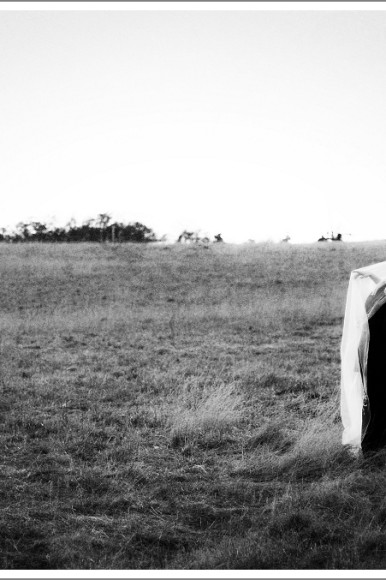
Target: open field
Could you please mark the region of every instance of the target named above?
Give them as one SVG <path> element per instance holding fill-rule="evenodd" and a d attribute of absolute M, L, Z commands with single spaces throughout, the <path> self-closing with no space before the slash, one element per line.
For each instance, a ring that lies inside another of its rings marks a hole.
<path fill-rule="evenodd" d="M 340 444 L 341 427 L 339 409 L 340 342 L 347 285 L 351 269 L 386 259 L 386 243 L 348 244 L 338 243 L 297 246 L 265 244 L 234 246 L 218 244 L 210 247 L 146 245 L 0 245 L 0 304 L 1 388 L 0 553 L 2 569 L 335 569 L 386 568 L 386 458 L 375 461 L 353 459 Z"/>

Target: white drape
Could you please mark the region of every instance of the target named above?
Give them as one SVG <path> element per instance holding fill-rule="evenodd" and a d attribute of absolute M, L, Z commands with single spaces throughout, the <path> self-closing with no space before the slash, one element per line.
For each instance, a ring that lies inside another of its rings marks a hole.
<path fill-rule="evenodd" d="M 367 374 L 366 362 L 369 344 L 369 331 L 368 318 L 381 303 L 379 298 L 380 294 L 382 303 L 386 301 L 386 294 L 378 292 L 386 285 L 386 261 L 352 271 L 349 282 L 346 304 L 341 347 L 341 416 L 344 429 L 341 442 L 358 448 L 361 444 L 362 430 L 362 409 L 366 398 L 367 388 L 366 382 Z M 359 366 L 362 361 L 362 370 Z"/>

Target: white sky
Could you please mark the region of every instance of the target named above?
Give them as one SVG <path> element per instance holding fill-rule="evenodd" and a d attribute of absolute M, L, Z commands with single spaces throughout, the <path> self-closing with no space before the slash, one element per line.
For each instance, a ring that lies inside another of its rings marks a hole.
<path fill-rule="evenodd" d="M 60 11 L 0 10 L 0 226 L 13 228 L 18 221 L 40 220 L 64 225 L 72 216 L 79 222 L 106 212 L 116 220 L 142 222 L 172 240 L 185 228 L 212 235 L 221 232 L 226 241 L 279 239 L 289 234 L 294 241 L 314 240 L 332 230 L 353 234 L 346 240 L 386 238 L 386 12 L 381 2 L 379 11 L 342 11 L 292 10 L 228 10 L 112 10 Z"/>

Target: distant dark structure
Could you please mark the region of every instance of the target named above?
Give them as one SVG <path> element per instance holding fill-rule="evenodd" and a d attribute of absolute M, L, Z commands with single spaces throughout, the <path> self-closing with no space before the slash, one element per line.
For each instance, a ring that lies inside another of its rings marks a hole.
<path fill-rule="evenodd" d="M 206 237 L 201 238 L 198 232 L 189 232 L 185 229 L 180 235 L 177 240 L 177 243 L 194 243 L 198 244 L 199 243 L 208 244 L 210 240 Z"/>
<path fill-rule="evenodd" d="M 194 232 L 189 232 L 186 230 L 184 230 L 180 235 L 177 240 L 178 243 L 185 242 L 193 242 L 194 240 Z"/>
<path fill-rule="evenodd" d="M 216 242 L 223 242 L 223 239 L 221 233 L 214 236 Z"/>
<path fill-rule="evenodd" d="M 281 240 L 281 242 L 286 243 L 288 243 L 291 239 L 289 235 L 286 236 L 286 237 Z"/>
<path fill-rule="evenodd" d="M 330 240 L 331 241 L 339 241 L 339 242 L 343 241 L 341 232 L 340 234 L 339 232 L 335 237 L 332 231 L 331 233 L 331 237 L 325 237 L 322 235 L 318 240 L 318 242 L 326 242 Z"/>

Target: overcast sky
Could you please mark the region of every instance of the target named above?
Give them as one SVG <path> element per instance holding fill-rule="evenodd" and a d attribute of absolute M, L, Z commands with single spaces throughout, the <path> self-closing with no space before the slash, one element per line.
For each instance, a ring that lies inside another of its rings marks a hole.
<path fill-rule="evenodd" d="M 139 221 L 172 239 L 185 228 L 212 235 L 221 232 L 228 241 L 279 239 L 289 233 L 293 240 L 312 240 L 332 230 L 352 234 L 352 239 L 386 238 L 386 11 L 319 11 L 315 10 L 253 11 L 159 11 L 149 11 L 0 11 L 0 226 L 14 226 L 18 221 L 41 220 L 65 224 L 72 216 L 79 222 L 106 211 L 119 221 Z"/>

